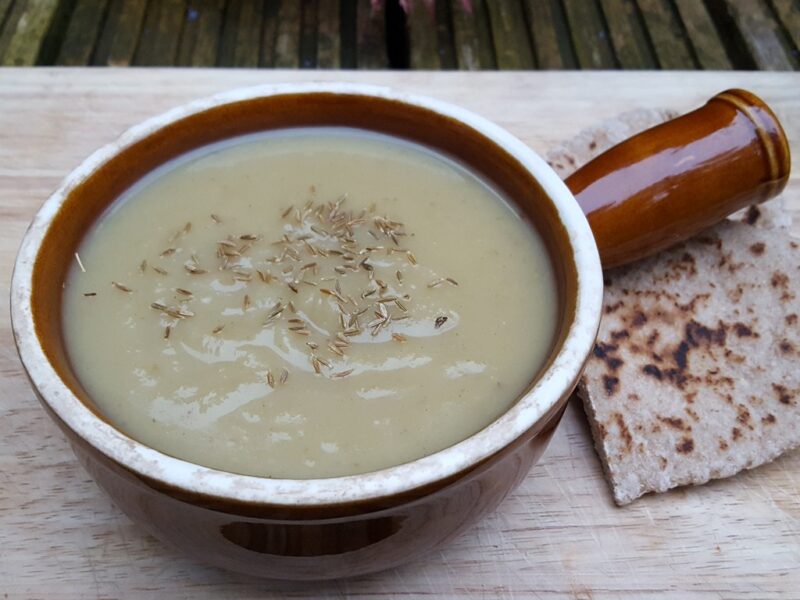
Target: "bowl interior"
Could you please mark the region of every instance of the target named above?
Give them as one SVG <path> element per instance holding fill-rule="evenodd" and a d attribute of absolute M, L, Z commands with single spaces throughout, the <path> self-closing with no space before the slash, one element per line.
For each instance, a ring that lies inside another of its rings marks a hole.
<path fill-rule="evenodd" d="M 458 120 L 410 104 L 379 97 L 325 93 L 302 93 L 254 98 L 213 107 L 174 121 L 120 151 L 71 190 L 57 214 L 42 243 L 33 271 L 32 308 L 38 336 L 45 353 L 58 374 L 76 396 L 98 416 L 104 418 L 72 372 L 62 336 L 61 307 L 62 283 L 83 235 L 103 212 L 121 193 L 155 168 L 184 153 L 208 144 L 240 135 L 279 128 L 317 126 L 345 126 L 366 129 L 403 138 L 432 147 L 455 158 L 499 187 L 544 239 L 555 269 L 559 295 L 559 325 L 546 363 L 539 371 L 546 369 L 556 355 L 575 313 L 577 278 L 568 237 L 552 202 L 534 177 L 512 156 L 494 142 Z M 531 372 L 531 385 L 539 373 Z"/>
<path fill-rule="evenodd" d="M 524 144 L 500 128 L 469 111 L 436 100 L 358 84 L 289 84 L 231 91 L 178 108 L 132 128 L 116 142 L 98 151 L 77 168 L 41 208 L 23 241 L 12 280 L 12 325 L 23 366 L 49 411 L 81 446 L 95 451 L 156 488 L 190 500 L 201 496 L 206 504 L 295 508 L 325 507 L 335 512 L 373 500 L 383 505 L 426 494 L 483 467 L 539 433 L 561 410 L 578 378 L 597 331 L 602 299 L 602 273 L 591 229 L 569 191 L 554 172 Z M 504 414 L 471 437 L 432 455 L 376 472 L 328 479 L 302 480 L 260 478 L 219 471 L 170 457 L 131 439 L 104 418 L 71 369 L 62 334 L 62 285 L 81 239 L 103 212 L 129 187 L 161 165 L 189 151 L 224 139 L 273 129 L 315 126 L 340 126 L 370 130 L 426 145 L 454 158 L 499 188 L 543 239 L 551 257 L 558 289 L 559 310 L 557 327 L 546 363 L 537 371 L 532 369 L 527 387 Z"/>

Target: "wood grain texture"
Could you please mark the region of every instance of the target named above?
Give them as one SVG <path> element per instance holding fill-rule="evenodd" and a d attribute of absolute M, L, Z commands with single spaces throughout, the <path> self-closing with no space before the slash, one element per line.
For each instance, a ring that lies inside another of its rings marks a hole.
<path fill-rule="evenodd" d="M 772 6 L 780 21 L 786 33 L 791 40 L 795 49 L 800 50 L 800 1 L 796 0 L 770 0 Z M 0 15 L 2 12 L 2 8 L 0 8 Z"/>
<path fill-rule="evenodd" d="M 36 64 L 37 59 L 41 50 L 50 27 L 58 11 L 58 0 L 15 0 L 6 18 L 0 37 L 0 66 L 24 66 Z"/>
<path fill-rule="evenodd" d="M 356 65 L 358 69 L 386 69 L 389 65 L 386 42 L 385 19 L 385 10 L 383 2 L 373 3 L 369 0 L 356 0 L 355 6 L 356 38 Z"/>
<path fill-rule="evenodd" d="M 436 70 L 441 68 L 438 52 L 437 27 L 435 8 L 432 2 L 424 0 L 407 0 L 407 22 L 409 46 L 409 60 L 411 69 L 421 69 Z"/>
<path fill-rule="evenodd" d="M 695 69 L 696 65 L 680 19 L 674 10 L 670 0 L 637 0 L 660 66 L 663 69 Z"/>
<path fill-rule="evenodd" d="M 318 0 L 303 0 L 302 4 L 301 31 L 299 47 L 299 54 L 300 68 L 315 68 L 317 64 L 318 22 Z"/>
<path fill-rule="evenodd" d="M 341 43 L 340 20 L 340 5 L 338 0 L 319 0 L 317 7 L 317 50 L 316 63 L 318 68 L 335 69 L 341 67 Z"/>
<path fill-rule="evenodd" d="M 273 65 L 277 68 L 297 68 L 300 64 L 301 11 L 300 3 L 295 0 L 280 0 L 276 20 L 276 36 L 274 50 L 274 60 Z"/>
<path fill-rule="evenodd" d="M 78 0 L 75 5 L 57 57 L 56 65 L 82 66 L 89 64 L 99 33 L 104 18 L 108 0 Z"/>
<path fill-rule="evenodd" d="M 459 1 L 453 2 L 451 9 L 453 21 L 454 47 L 457 59 L 458 68 L 464 70 L 478 70 L 495 69 L 497 65 L 495 59 L 485 0 L 473 0 L 469 4 Z"/>
<path fill-rule="evenodd" d="M 404 4 L 406 13 L 410 68 L 432 70 L 457 68 L 455 33 L 452 23 L 452 10 L 457 12 L 458 18 L 464 18 L 467 7 L 463 3 L 451 10 L 449 0 L 407 0 Z M 471 5 L 468 12 L 473 12 Z"/>
<path fill-rule="evenodd" d="M 276 46 L 278 31 L 278 22 L 280 6 L 277 2 L 265 2 L 264 9 L 264 19 L 261 37 L 261 52 L 259 65 L 262 67 L 274 67 Z"/>
<path fill-rule="evenodd" d="M 453 26 L 452 7 L 450 0 L 434 0 L 434 4 L 436 19 L 437 47 L 440 64 L 440 68 L 444 70 L 453 70 L 457 68 L 457 60 L 455 50 L 455 46 Z"/>
<path fill-rule="evenodd" d="M 8 16 L 13 0 L 0 0 L 0 31 L 2 31 L 5 23 L 6 17 Z"/>
<path fill-rule="evenodd" d="M 613 48 L 620 66 L 624 69 L 653 69 L 657 67 L 657 63 L 651 47 L 635 0 L 601 0 L 601 4 L 609 30 Z"/>
<path fill-rule="evenodd" d="M 161 0 L 157 2 L 149 2 L 144 22 L 134 57 L 134 64 L 138 66 L 171 66 L 175 64 L 186 7 L 186 0 Z"/>
<path fill-rule="evenodd" d="M 530 43 L 525 21 L 523 8 L 519 0 L 491 0 L 487 2 L 497 65 L 499 69 L 510 70 L 531 69 L 535 67 L 535 59 Z"/>
<path fill-rule="evenodd" d="M 187 4 L 185 17 L 178 50 L 177 66 L 216 66 L 225 0 L 190 0 Z"/>
<path fill-rule="evenodd" d="M 543 69 L 573 69 L 578 67 L 570 41 L 569 27 L 567 23 L 563 8 L 559 0 L 524 0 L 525 10 L 529 26 L 538 68 Z"/>
<path fill-rule="evenodd" d="M 241 67 L 256 68 L 259 64 L 264 3 L 260 0 L 246 0 L 242 5 L 239 16 L 234 56 L 234 66 Z"/>
<path fill-rule="evenodd" d="M 147 6 L 147 0 L 112 0 L 108 10 L 108 16 L 103 27 L 92 62 L 96 65 L 113 66 L 129 66 L 133 61 L 144 19 Z"/>
<path fill-rule="evenodd" d="M 573 44 L 580 68 L 585 69 L 614 69 L 617 65 L 604 23 L 603 16 L 599 6 L 593 1 L 579 0 L 563 0 L 569 24 Z"/>
<path fill-rule="evenodd" d="M 94 485 L 76 463 L 63 437 L 42 411 L 27 384 L 13 346 L 8 318 L 9 279 L 15 253 L 29 220 L 65 174 L 99 146 L 113 140 L 129 126 L 183 102 L 234 87 L 281 81 L 344 79 L 392 86 L 458 103 L 499 123 L 539 152 L 593 124 L 633 108 L 669 107 L 685 112 L 719 91 L 734 86 L 750 88 L 773 106 L 786 127 L 796 157 L 800 154 L 800 76 L 784 73 L 434 73 L 276 72 L 210 69 L 90 70 L 41 69 L 0 70 L 0 163 L 0 339 L 0 382 L 3 392 L 0 421 L 0 595 L 9 599 L 135 598 L 142 600 L 173 598 L 418 598 L 645 599 L 649 598 L 778 600 L 796 597 L 800 579 L 800 452 L 791 453 L 771 464 L 727 480 L 641 499 L 625 509 L 614 508 L 580 406 L 570 406 L 547 453 L 518 489 L 494 513 L 440 551 L 398 569 L 358 579 L 311 584 L 264 582 L 200 566 L 164 547 L 129 522 Z M 795 173 L 783 197 L 794 211 L 800 210 L 800 173 Z"/>
<path fill-rule="evenodd" d="M 674 0 L 677 9 L 695 53 L 696 58 L 701 68 L 708 70 L 724 70 L 733 68 L 732 63 L 726 53 L 722 39 L 712 20 L 707 8 L 704 3 L 694 0 Z"/>
<path fill-rule="evenodd" d="M 736 24 L 758 69 L 766 70 L 789 70 L 798 68 L 800 61 L 792 53 L 791 45 L 781 27 L 765 2 L 754 2 L 750 0 L 725 0 L 728 10 Z"/>
<path fill-rule="evenodd" d="M 253 68 L 259 66 L 261 53 L 260 49 L 261 43 L 264 3 L 259 0 L 231 0 L 226 6 L 219 56 L 219 64 L 223 66 L 246 67 Z"/>

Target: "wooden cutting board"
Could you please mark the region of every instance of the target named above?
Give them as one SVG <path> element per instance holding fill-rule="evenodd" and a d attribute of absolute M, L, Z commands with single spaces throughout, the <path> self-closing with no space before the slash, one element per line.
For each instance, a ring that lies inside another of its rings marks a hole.
<path fill-rule="evenodd" d="M 299 598 L 378 597 L 539 598 L 798 598 L 800 592 L 800 451 L 734 478 L 643 499 L 621 510 L 613 505 L 579 404 L 571 405 L 544 458 L 496 512 L 442 550 L 396 570 L 352 580 L 308 584 L 263 582 L 195 564 L 147 535 L 122 516 L 79 467 L 62 436 L 45 415 L 27 385 L 13 345 L 8 316 L 9 279 L 17 247 L 29 220 L 64 175 L 98 146 L 111 141 L 131 125 L 185 101 L 238 86 L 291 80 L 334 79 L 386 84 L 459 103 L 504 126 L 539 152 L 593 124 L 632 108 L 670 107 L 686 112 L 717 92 L 735 86 L 751 89 L 773 106 L 787 129 L 794 156 L 800 156 L 800 75 L 780 73 L 589 72 L 485 73 L 251 71 L 245 70 L 0 69 L 0 363 L 0 592 L 3 598 Z M 800 210 L 800 171 L 797 167 L 785 195 L 791 209 Z M 800 237 L 800 221 L 795 221 L 794 233 Z"/>

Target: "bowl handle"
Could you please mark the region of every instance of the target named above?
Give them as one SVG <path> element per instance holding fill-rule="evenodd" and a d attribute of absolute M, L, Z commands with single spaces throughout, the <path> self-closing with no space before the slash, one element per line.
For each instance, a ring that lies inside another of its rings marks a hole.
<path fill-rule="evenodd" d="M 566 179 L 566 184 L 574 194 L 587 217 L 596 239 L 604 269 L 632 262 L 677 243 L 718 222 L 736 210 L 775 197 L 785 186 L 790 172 L 790 152 L 785 134 L 775 114 L 760 98 L 745 90 L 728 90 L 713 97 L 701 108 L 636 135 L 598 156 Z"/>

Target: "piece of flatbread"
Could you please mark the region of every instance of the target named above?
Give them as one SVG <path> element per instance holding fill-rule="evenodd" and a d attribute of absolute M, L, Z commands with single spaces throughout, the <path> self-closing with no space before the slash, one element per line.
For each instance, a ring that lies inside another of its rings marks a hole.
<path fill-rule="evenodd" d="M 783 231 L 759 229 L 742 223 L 727 222 L 682 245 L 632 266 L 609 272 L 600 332 L 579 391 L 592 427 L 594 439 L 618 504 L 625 504 L 650 491 L 663 491 L 684 484 L 699 484 L 768 462 L 800 442 L 800 244 Z"/>
<path fill-rule="evenodd" d="M 800 243 L 788 234 L 790 219 L 779 200 L 742 212 L 735 221 L 725 222 L 684 244 L 633 265 L 608 272 L 603 315 L 598 339 L 578 390 L 591 424 L 593 437 L 616 502 L 622 506 L 644 494 L 728 476 L 770 461 L 800 443 Z M 566 145 L 547 155 L 552 164 L 570 164 L 561 171 L 564 176 L 618 140 L 607 132 L 636 133 L 617 126 L 595 128 L 597 143 L 592 147 L 592 134 L 584 132 L 570 150 Z M 653 126 L 669 115 L 666 111 L 643 111 L 634 121 L 641 127 Z"/>

